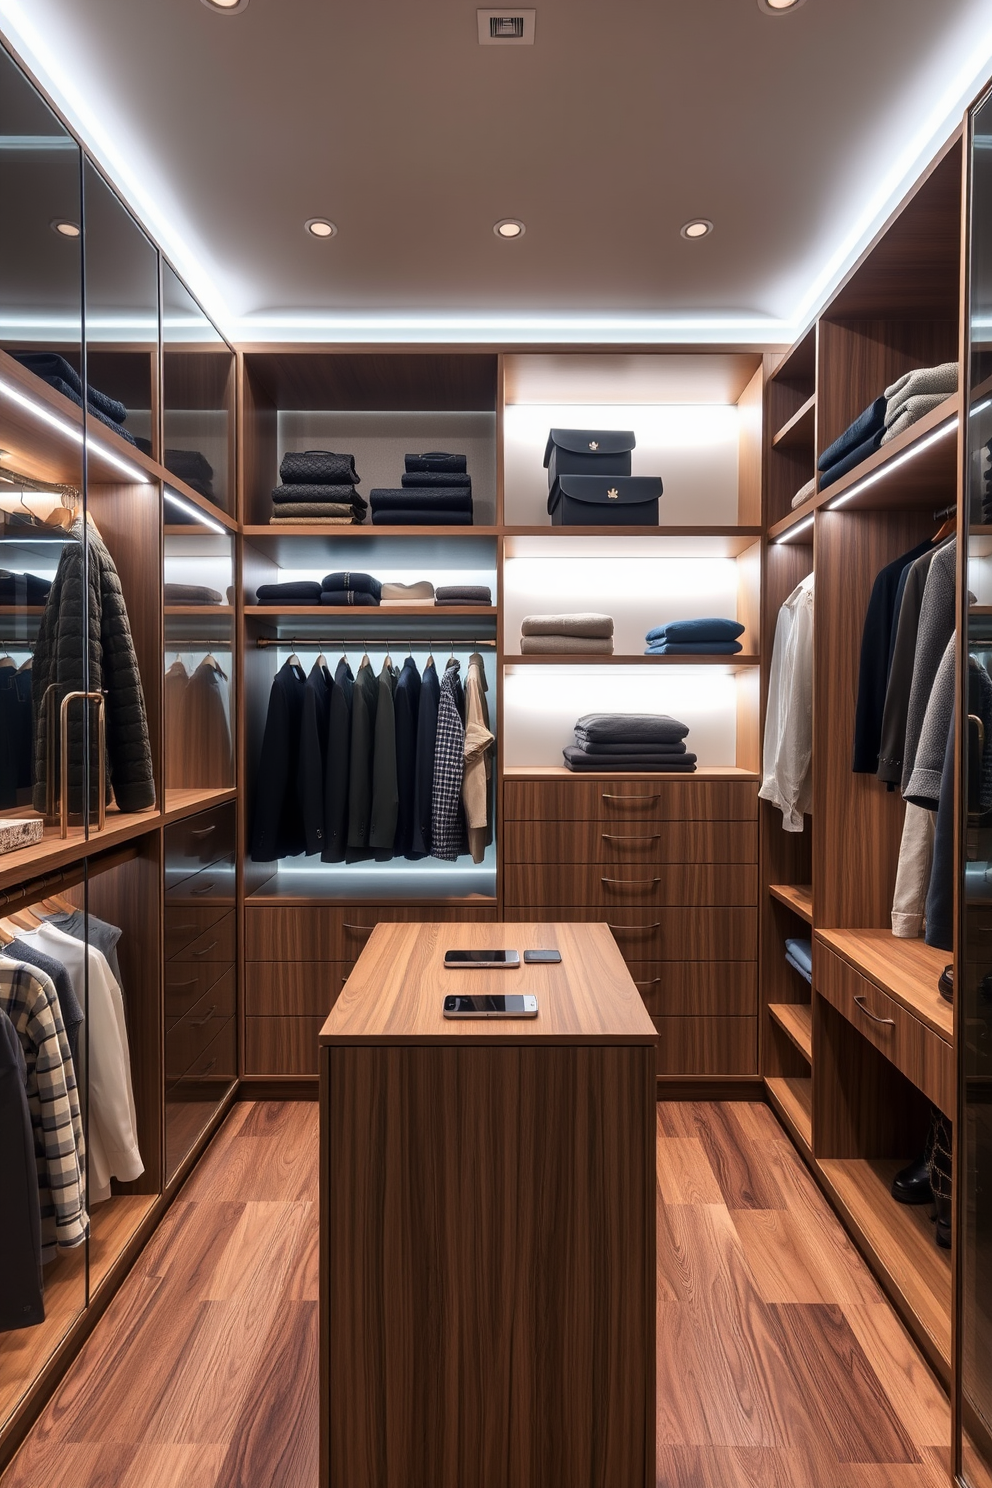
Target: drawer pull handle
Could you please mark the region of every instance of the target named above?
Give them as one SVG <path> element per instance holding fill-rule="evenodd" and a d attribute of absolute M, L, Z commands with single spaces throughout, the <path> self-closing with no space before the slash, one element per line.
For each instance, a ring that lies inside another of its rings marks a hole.
<path fill-rule="evenodd" d="M 191 895 L 200 896 L 210 893 L 214 886 L 214 882 L 212 880 L 205 885 L 199 888 L 191 888 Z"/>
<path fill-rule="evenodd" d="M 191 831 L 190 835 L 193 839 L 198 840 L 207 837 L 217 830 L 216 824 L 208 827 Z"/>
<path fill-rule="evenodd" d="M 615 886 L 636 888 L 653 887 L 657 885 L 662 881 L 658 876 L 651 878 L 628 880 L 622 880 L 605 877 L 601 877 L 601 883 L 608 886 Z"/>
<path fill-rule="evenodd" d="M 620 843 L 627 842 L 650 842 L 660 840 L 662 834 L 644 834 L 624 835 L 610 834 L 602 833 L 602 840 L 607 841 Z"/>
<path fill-rule="evenodd" d="M 651 924 L 639 925 L 620 925 L 607 922 L 608 926 L 612 931 L 633 932 L 643 932 L 655 929 L 660 928 L 662 922 L 652 922 Z"/>
<path fill-rule="evenodd" d="M 198 1028 L 203 1027 L 212 1020 L 217 1011 L 217 1004 L 211 1006 L 207 1013 L 199 1019 L 189 1019 L 190 1026 Z"/>
<path fill-rule="evenodd" d="M 199 980 L 198 977 L 184 982 L 169 982 L 167 985 L 168 990 L 176 990 L 197 985 Z"/>
<path fill-rule="evenodd" d="M 662 799 L 660 793 L 637 795 L 602 793 L 602 800 L 607 801 L 636 802 L 645 802 L 656 801 Z"/>
<path fill-rule="evenodd" d="M 167 927 L 168 933 L 173 934 L 186 933 L 197 929 L 198 927 L 194 924 L 184 924 L 182 925 L 174 925 Z"/>
<path fill-rule="evenodd" d="M 635 986 L 640 987 L 645 987 L 657 985 L 661 982 L 661 977 L 655 977 L 655 978 L 643 981 L 635 981 Z"/>
<path fill-rule="evenodd" d="M 854 995 L 854 1001 L 863 1013 L 873 1021 L 879 1024 L 890 1026 L 895 1026 L 895 1020 L 891 1018 L 885 1018 L 878 1015 L 871 1010 L 868 1006 L 865 997 L 858 995 Z"/>
<path fill-rule="evenodd" d="M 215 940 L 207 947 L 199 951 L 195 951 L 191 953 L 193 956 L 198 958 L 207 955 L 212 950 L 217 947 L 218 942 Z"/>
<path fill-rule="evenodd" d="M 373 926 L 367 926 L 343 922 L 343 928 L 347 930 L 369 935 L 375 927 Z"/>

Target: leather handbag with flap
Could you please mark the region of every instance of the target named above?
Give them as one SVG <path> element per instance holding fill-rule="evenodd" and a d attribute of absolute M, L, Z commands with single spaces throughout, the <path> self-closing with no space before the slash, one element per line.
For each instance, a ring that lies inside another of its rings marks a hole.
<path fill-rule="evenodd" d="M 575 475 L 631 476 L 631 452 L 637 443 L 633 431 L 551 429 L 544 457 L 544 465 L 548 469 L 549 491 L 559 476 Z"/>
<path fill-rule="evenodd" d="M 581 475 L 577 476 L 565 475 L 556 480 L 549 496 L 548 507 L 552 525 L 573 526 L 657 526 L 659 519 L 659 500 L 664 489 L 661 477 L 618 477 Z"/>

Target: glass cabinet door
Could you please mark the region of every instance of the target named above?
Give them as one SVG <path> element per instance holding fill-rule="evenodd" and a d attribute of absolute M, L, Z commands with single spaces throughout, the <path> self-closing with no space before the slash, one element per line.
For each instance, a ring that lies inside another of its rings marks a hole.
<path fill-rule="evenodd" d="M 228 513 L 234 510 L 235 355 L 168 264 L 163 262 L 162 293 L 164 465 L 176 477 L 178 497 L 184 485 Z M 173 510 L 167 517 L 169 522 L 183 521 L 182 504 L 172 500 Z"/>

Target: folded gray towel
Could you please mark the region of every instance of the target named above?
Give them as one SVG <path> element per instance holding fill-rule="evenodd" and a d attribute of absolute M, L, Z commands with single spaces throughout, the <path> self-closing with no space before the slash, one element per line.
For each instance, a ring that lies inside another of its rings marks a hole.
<path fill-rule="evenodd" d="M 661 743 L 681 740 L 689 733 L 689 727 L 678 720 L 663 714 L 599 713 L 584 715 L 577 720 L 575 727 L 576 743 L 586 740 L 607 743 Z"/>
<path fill-rule="evenodd" d="M 488 605 L 492 604 L 491 589 L 487 586 L 452 585 L 448 586 L 438 586 L 435 592 L 435 603 L 451 603 L 455 604 L 468 603 Z"/>
<path fill-rule="evenodd" d="M 536 615 L 526 616 L 521 623 L 521 636 L 536 636 L 612 637 L 614 630 L 614 622 L 612 616 L 594 612 Z"/>
<path fill-rule="evenodd" d="M 381 599 L 383 604 L 392 603 L 401 604 L 432 603 L 435 596 L 434 585 L 426 580 L 407 584 L 395 582 L 383 582 L 381 589 Z"/>
<path fill-rule="evenodd" d="M 616 744 L 604 744 L 593 742 L 587 742 L 582 747 L 584 752 L 592 757 L 603 756 L 629 755 L 633 752 L 645 756 L 655 756 L 669 758 L 685 755 L 688 750 L 684 742 L 666 743 L 638 743 L 635 747 L 628 743 Z"/>
<path fill-rule="evenodd" d="M 792 498 L 791 505 L 793 509 L 801 505 L 814 494 L 816 481 L 814 476 L 801 487 Z"/>
<path fill-rule="evenodd" d="M 951 361 L 931 367 L 915 369 L 905 374 L 885 389 L 885 397 L 891 403 L 898 396 L 901 400 L 920 394 L 942 394 L 946 397 L 957 391 L 959 371 L 957 361 Z"/>
<path fill-rule="evenodd" d="M 282 502 L 273 505 L 273 517 L 278 518 L 298 517 L 320 520 L 326 518 L 339 517 L 351 520 L 355 518 L 361 522 L 362 513 L 346 502 L 336 503 Z"/>
<path fill-rule="evenodd" d="M 164 603 L 168 605 L 218 605 L 224 603 L 222 594 L 208 587 L 167 582 L 164 586 Z"/>
<path fill-rule="evenodd" d="M 288 484 L 357 484 L 360 479 L 355 468 L 354 455 L 345 453 L 338 453 L 322 450 L 309 450 L 302 452 L 287 452 L 282 459 L 279 470 L 280 480 Z"/>
<path fill-rule="evenodd" d="M 945 402 L 946 398 L 940 394 L 916 395 L 900 403 L 893 413 L 886 416 L 886 430 L 881 442 L 886 443 L 905 429 L 910 427 L 925 415 Z"/>
<path fill-rule="evenodd" d="M 520 639 L 521 654 L 550 653 L 597 654 L 613 654 L 614 645 L 612 636 L 598 637 L 551 633 L 523 635 Z"/>

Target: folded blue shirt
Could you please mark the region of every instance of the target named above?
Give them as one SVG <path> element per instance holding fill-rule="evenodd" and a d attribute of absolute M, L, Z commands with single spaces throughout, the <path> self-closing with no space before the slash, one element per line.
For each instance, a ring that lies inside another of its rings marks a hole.
<path fill-rule="evenodd" d="M 679 655 L 732 655 L 741 652 L 742 647 L 739 641 L 716 640 L 716 641 L 682 642 L 656 642 L 646 648 L 644 655 L 658 655 L 662 654 Z"/>
<path fill-rule="evenodd" d="M 645 640 L 649 643 L 661 640 L 672 642 L 726 641 L 736 640 L 745 630 L 744 624 L 727 618 L 709 617 L 694 619 L 673 621 L 653 628 L 646 633 Z"/>
<path fill-rule="evenodd" d="M 811 972 L 806 969 L 798 960 L 787 952 L 785 959 L 805 980 L 811 984 L 812 980 Z"/>
<path fill-rule="evenodd" d="M 824 472 L 820 476 L 819 489 L 822 491 L 853 469 L 880 447 L 885 431 L 883 426 Z"/>
<path fill-rule="evenodd" d="M 884 422 L 887 406 L 887 399 L 883 395 L 874 400 L 821 455 L 818 461 L 818 469 L 822 472 L 829 469 L 849 453 L 878 431 L 884 432 Z"/>
<path fill-rule="evenodd" d="M 788 938 L 785 942 L 786 953 L 799 968 L 810 974 L 812 970 L 812 948 L 810 940 L 801 938 Z"/>

